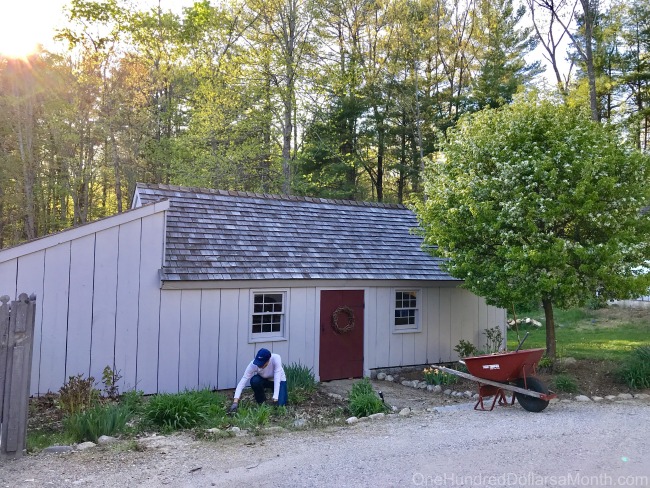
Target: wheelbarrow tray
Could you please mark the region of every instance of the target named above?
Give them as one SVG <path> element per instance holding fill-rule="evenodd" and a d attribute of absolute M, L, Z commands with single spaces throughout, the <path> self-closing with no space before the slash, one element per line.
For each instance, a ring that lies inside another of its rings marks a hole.
<path fill-rule="evenodd" d="M 513 382 L 520 378 L 526 377 L 534 375 L 536 366 L 546 350 L 542 348 L 532 349 L 478 356 L 468 357 L 463 360 L 470 374 L 478 378 L 503 383 Z"/>

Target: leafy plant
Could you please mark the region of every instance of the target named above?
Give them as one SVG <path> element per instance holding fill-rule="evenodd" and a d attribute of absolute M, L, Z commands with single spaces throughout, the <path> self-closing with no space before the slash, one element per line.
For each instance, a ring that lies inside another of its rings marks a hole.
<path fill-rule="evenodd" d="M 361 417 L 368 416 L 376 413 L 387 412 L 387 407 L 374 390 L 371 383 L 366 377 L 354 383 L 349 394 L 349 407 L 351 412 L 354 416 Z"/>
<path fill-rule="evenodd" d="M 478 353 L 478 348 L 473 344 L 467 340 L 461 339 L 458 344 L 454 347 L 454 351 L 456 351 L 459 357 L 463 358 L 473 356 Z"/>
<path fill-rule="evenodd" d="M 270 419 L 272 412 L 272 408 L 266 404 L 256 405 L 258 404 L 250 404 L 241 406 L 233 422 L 237 426 L 243 429 L 255 429 L 267 425 Z"/>
<path fill-rule="evenodd" d="M 189 390 L 176 394 L 159 394 L 152 397 L 144 407 L 144 418 L 153 424 L 166 430 L 175 430 L 191 428 L 200 425 L 206 424 L 219 425 L 225 418 L 225 396 L 214 393 L 208 389 L 201 390 Z"/>
<path fill-rule="evenodd" d="M 441 370 L 437 368 L 430 367 L 423 370 L 425 382 L 430 385 L 447 385 L 454 384 L 458 382 L 458 377 Z"/>
<path fill-rule="evenodd" d="M 144 395 L 142 391 L 137 390 L 133 389 L 123 393 L 119 399 L 119 404 L 123 406 L 132 413 L 135 414 L 142 412 L 143 407 L 144 403 Z"/>
<path fill-rule="evenodd" d="M 489 354 L 499 352 L 502 346 L 503 342 L 503 336 L 502 332 L 500 328 L 495 326 L 495 327 L 485 329 L 484 334 L 486 335 L 487 345 L 487 353 Z"/>
<path fill-rule="evenodd" d="M 206 419 L 206 412 L 205 406 L 196 395 L 186 393 L 176 394 L 159 394 L 152 397 L 147 404 L 145 408 L 145 417 L 155 425 L 166 430 L 176 430 L 190 428 L 195 426 Z"/>
<path fill-rule="evenodd" d="M 106 396 L 111 399 L 115 400 L 119 395 L 119 389 L 117 384 L 122 378 L 120 372 L 115 370 L 107 365 L 104 369 L 102 375 L 102 382 L 104 386 L 103 390 Z"/>
<path fill-rule="evenodd" d="M 64 428 L 67 434 L 77 442 L 89 441 L 96 442 L 101 435 L 113 435 L 123 431 L 129 418 L 130 414 L 128 410 L 122 406 L 111 404 L 113 405 L 98 405 L 92 408 L 82 412 L 76 413 L 64 419 Z"/>
<path fill-rule="evenodd" d="M 298 362 L 285 366 L 285 372 L 287 379 L 287 383 L 289 402 L 291 404 L 299 404 L 309 398 L 313 392 L 317 390 L 317 384 L 312 369 L 305 366 Z"/>
<path fill-rule="evenodd" d="M 552 372 L 553 370 L 555 361 L 551 358 L 545 355 L 544 354 L 538 363 L 538 367 L 540 371 L 548 372 Z"/>
<path fill-rule="evenodd" d="M 576 379 L 571 376 L 565 374 L 561 374 L 556 376 L 554 380 L 555 388 L 559 391 L 569 393 L 574 393 L 578 391 L 578 385 Z"/>
<path fill-rule="evenodd" d="M 618 372 L 619 378 L 632 389 L 641 389 L 650 388 L 650 346 L 642 346 L 633 350 L 629 356 L 624 361 Z"/>
<path fill-rule="evenodd" d="M 95 381 L 94 377 L 83 378 L 83 374 L 79 374 L 75 376 L 70 376 L 68 380 L 59 391 L 59 397 L 58 402 L 61 409 L 66 415 L 73 415 L 84 411 L 90 408 L 96 404 L 100 396 L 100 392 L 95 387 Z"/>

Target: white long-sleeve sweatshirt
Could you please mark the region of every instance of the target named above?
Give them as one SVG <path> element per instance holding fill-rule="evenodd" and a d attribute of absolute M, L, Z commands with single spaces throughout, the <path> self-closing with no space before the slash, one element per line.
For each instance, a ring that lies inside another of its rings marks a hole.
<path fill-rule="evenodd" d="M 286 376 L 282 364 L 281 358 L 279 354 L 272 354 L 270 359 L 265 368 L 261 368 L 252 363 L 253 361 L 248 365 L 243 375 L 236 388 L 234 398 L 238 400 L 244 387 L 245 387 L 247 383 L 255 374 L 259 374 L 263 378 L 268 379 L 274 382 L 274 386 L 273 399 L 277 401 L 279 397 L 280 381 L 286 381 Z"/>

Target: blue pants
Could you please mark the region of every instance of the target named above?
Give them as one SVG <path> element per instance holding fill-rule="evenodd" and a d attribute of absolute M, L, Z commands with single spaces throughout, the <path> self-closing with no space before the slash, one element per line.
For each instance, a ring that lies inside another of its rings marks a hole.
<path fill-rule="evenodd" d="M 272 391 L 274 387 L 274 382 L 264 378 L 256 374 L 250 379 L 250 385 L 254 393 L 255 399 L 258 404 L 261 404 L 265 401 L 266 397 L 264 389 L 269 387 Z M 282 381 L 280 385 L 278 403 L 279 406 L 285 406 L 288 402 L 287 381 Z"/>

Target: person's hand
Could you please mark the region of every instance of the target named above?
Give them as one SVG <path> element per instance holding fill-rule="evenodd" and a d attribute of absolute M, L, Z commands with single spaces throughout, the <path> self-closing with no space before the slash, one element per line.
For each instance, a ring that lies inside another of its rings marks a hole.
<path fill-rule="evenodd" d="M 238 407 L 238 402 L 233 402 L 233 403 L 229 409 L 228 411 L 228 415 L 233 415 L 237 413 Z"/>

